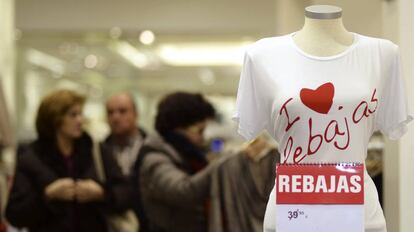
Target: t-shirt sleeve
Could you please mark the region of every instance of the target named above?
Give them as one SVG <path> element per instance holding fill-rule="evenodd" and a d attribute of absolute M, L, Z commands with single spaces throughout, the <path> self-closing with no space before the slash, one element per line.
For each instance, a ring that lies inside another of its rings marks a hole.
<path fill-rule="evenodd" d="M 405 81 L 402 75 L 400 56 L 398 46 L 394 44 L 395 48 L 394 56 L 392 59 L 392 64 L 383 86 L 383 90 L 380 98 L 378 115 L 377 116 L 376 127 L 386 136 L 393 140 L 399 139 L 401 137 L 406 133 L 408 129 L 407 125 L 413 118 L 408 105 Z"/>
<path fill-rule="evenodd" d="M 259 77 L 255 75 L 255 68 L 252 60 L 247 51 L 244 57 L 244 61 L 241 72 L 237 95 L 236 106 L 232 119 L 238 123 L 238 133 L 247 140 L 251 140 L 258 136 L 259 133 L 263 131 L 268 123 L 269 117 L 266 110 L 263 89 L 260 92 L 261 85 Z"/>

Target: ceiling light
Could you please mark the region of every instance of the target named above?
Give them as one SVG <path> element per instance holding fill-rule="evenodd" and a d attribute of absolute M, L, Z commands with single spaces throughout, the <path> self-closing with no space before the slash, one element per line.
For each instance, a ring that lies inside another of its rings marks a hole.
<path fill-rule="evenodd" d="M 122 33 L 122 29 L 119 27 L 115 27 L 111 28 L 109 33 L 111 38 L 113 39 L 117 39 L 121 37 Z"/>
<path fill-rule="evenodd" d="M 112 44 L 111 48 L 117 53 L 122 56 L 122 57 L 133 65 L 139 68 L 144 68 L 149 65 L 149 61 L 146 55 L 127 42 L 121 41 L 123 42 L 116 42 Z"/>
<path fill-rule="evenodd" d="M 98 63 L 98 59 L 96 55 L 90 54 L 89 55 L 85 57 L 84 62 L 85 67 L 91 69 L 95 68 L 96 67 Z"/>
<path fill-rule="evenodd" d="M 216 80 L 215 76 L 212 70 L 210 69 L 203 69 L 199 71 L 199 77 L 202 83 L 209 86 L 214 85 L 214 84 Z"/>
<path fill-rule="evenodd" d="M 27 53 L 26 54 L 26 59 L 31 63 L 40 67 L 47 69 L 56 74 L 55 76 L 59 77 L 63 75 L 65 72 L 65 66 L 66 66 L 65 62 L 53 56 L 37 50 L 35 49 L 28 49 Z"/>
<path fill-rule="evenodd" d="M 147 30 L 143 31 L 140 35 L 140 42 L 146 45 L 150 45 L 154 42 L 155 38 L 155 36 L 153 32 L 149 30 Z"/>
<path fill-rule="evenodd" d="M 205 43 L 177 43 L 163 44 L 159 47 L 158 54 L 162 61 L 168 65 L 177 66 L 239 66 L 243 63 L 243 58 L 246 46 L 252 42 L 236 42 L 232 43 L 214 42 L 209 42 Z"/>

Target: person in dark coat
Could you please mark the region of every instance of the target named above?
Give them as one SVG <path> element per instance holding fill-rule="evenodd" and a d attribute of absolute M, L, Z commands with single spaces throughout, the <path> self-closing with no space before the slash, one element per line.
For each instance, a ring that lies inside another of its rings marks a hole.
<path fill-rule="evenodd" d="M 212 105 L 199 94 L 194 94 L 180 92 L 167 95 L 159 104 L 156 119 L 156 127 L 157 133 L 150 136 L 146 139 L 139 155 L 139 181 L 143 208 L 148 220 L 149 227 L 152 232 L 206 232 L 208 228 L 209 191 L 210 175 L 216 164 L 209 164 L 201 147 L 204 143 L 203 133 L 208 121 L 215 116 L 215 111 Z"/>
<path fill-rule="evenodd" d="M 48 95 L 41 101 L 36 120 L 36 129 L 39 137 L 26 147 L 17 158 L 17 164 L 13 184 L 6 209 L 6 218 L 14 226 L 20 228 L 27 228 L 31 232 L 103 232 L 107 231 L 105 216 L 111 213 L 122 212 L 128 207 L 130 190 L 118 167 L 110 154 L 103 148 L 102 153 L 102 159 L 107 179 L 105 183 L 99 183 L 92 154 L 93 141 L 82 128 L 83 121 L 82 110 L 85 98 L 75 92 L 68 90 L 59 90 Z"/>
<path fill-rule="evenodd" d="M 124 176 L 129 179 L 132 192 L 130 201 L 131 203 L 130 208 L 131 207 L 138 218 L 140 223 L 139 232 L 147 232 L 148 228 L 146 223 L 145 216 L 139 203 L 139 187 L 137 183 L 137 178 L 136 163 L 140 148 L 141 148 L 146 135 L 145 131 L 137 126 L 137 122 L 139 119 L 139 113 L 135 102 L 132 95 L 128 93 L 118 93 L 108 98 L 106 102 L 107 121 L 110 127 L 110 133 L 102 143 L 106 148 L 110 150 L 121 169 Z"/>

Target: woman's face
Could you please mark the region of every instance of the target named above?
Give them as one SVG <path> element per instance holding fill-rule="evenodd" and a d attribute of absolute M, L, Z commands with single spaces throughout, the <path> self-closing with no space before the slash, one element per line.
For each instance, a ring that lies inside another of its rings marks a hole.
<path fill-rule="evenodd" d="M 73 106 L 72 106 L 64 116 L 62 120 L 62 124 L 61 125 L 58 129 L 58 133 L 59 133 L 65 137 L 72 139 L 74 139 L 79 138 L 82 134 L 83 131 L 82 126 L 83 122 L 82 109 L 82 105 L 78 104 Z"/>
<path fill-rule="evenodd" d="M 190 126 L 183 129 L 178 129 L 178 133 L 179 132 L 182 134 L 194 144 L 200 146 L 202 146 L 204 143 L 204 131 L 207 125 L 208 120 L 203 120 L 205 121 L 198 122 Z"/>

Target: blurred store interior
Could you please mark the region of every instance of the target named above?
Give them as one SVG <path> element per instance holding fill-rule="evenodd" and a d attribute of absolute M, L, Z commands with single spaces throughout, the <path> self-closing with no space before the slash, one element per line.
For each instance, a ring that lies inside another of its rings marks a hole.
<path fill-rule="evenodd" d="M 111 1 L 107 0 L 44 0 L 40 1 L 26 0 L 0 0 L 0 78 L 4 91 L 12 134 L 12 140 L 19 142 L 29 141 L 36 137 L 34 119 L 39 102 L 45 94 L 58 88 L 70 88 L 86 94 L 88 98 L 84 112 L 88 121 L 87 126 L 95 138 L 102 139 L 108 134 L 104 102 L 110 95 L 122 91 L 130 91 L 138 103 L 140 115 L 139 124 L 148 131 L 152 131 L 156 104 L 163 95 L 178 90 L 203 93 L 213 102 L 220 115 L 216 123 L 207 130 L 207 138 L 224 140 L 227 149 L 243 143 L 231 118 L 234 107 L 238 82 L 244 51 L 247 45 L 261 38 L 281 35 L 299 30 L 303 24 L 303 8 L 313 4 L 329 4 L 343 7 L 345 28 L 364 35 L 389 39 L 401 46 L 408 88 L 414 91 L 414 44 L 414 17 L 412 13 L 414 2 L 410 0 L 260 0 L 256 1 L 242 0 L 230 0 L 222 1 L 154 0 L 150 1 L 136 0 Z M 367 163 L 373 167 L 372 176 L 381 173 L 383 200 L 389 231 L 409 232 L 414 228 L 414 205 L 412 176 L 414 172 L 410 162 L 414 163 L 413 150 L 414 129 L 398 142 L 385 140 L 377 133 L 370 145 L 372 152 Z M 0 172 L 9 173 L 14 162 L 13 151 L 3 152 Z M 409 91 L 410 103 L 414 110 L 414 98 L 413 91 Z"/>

